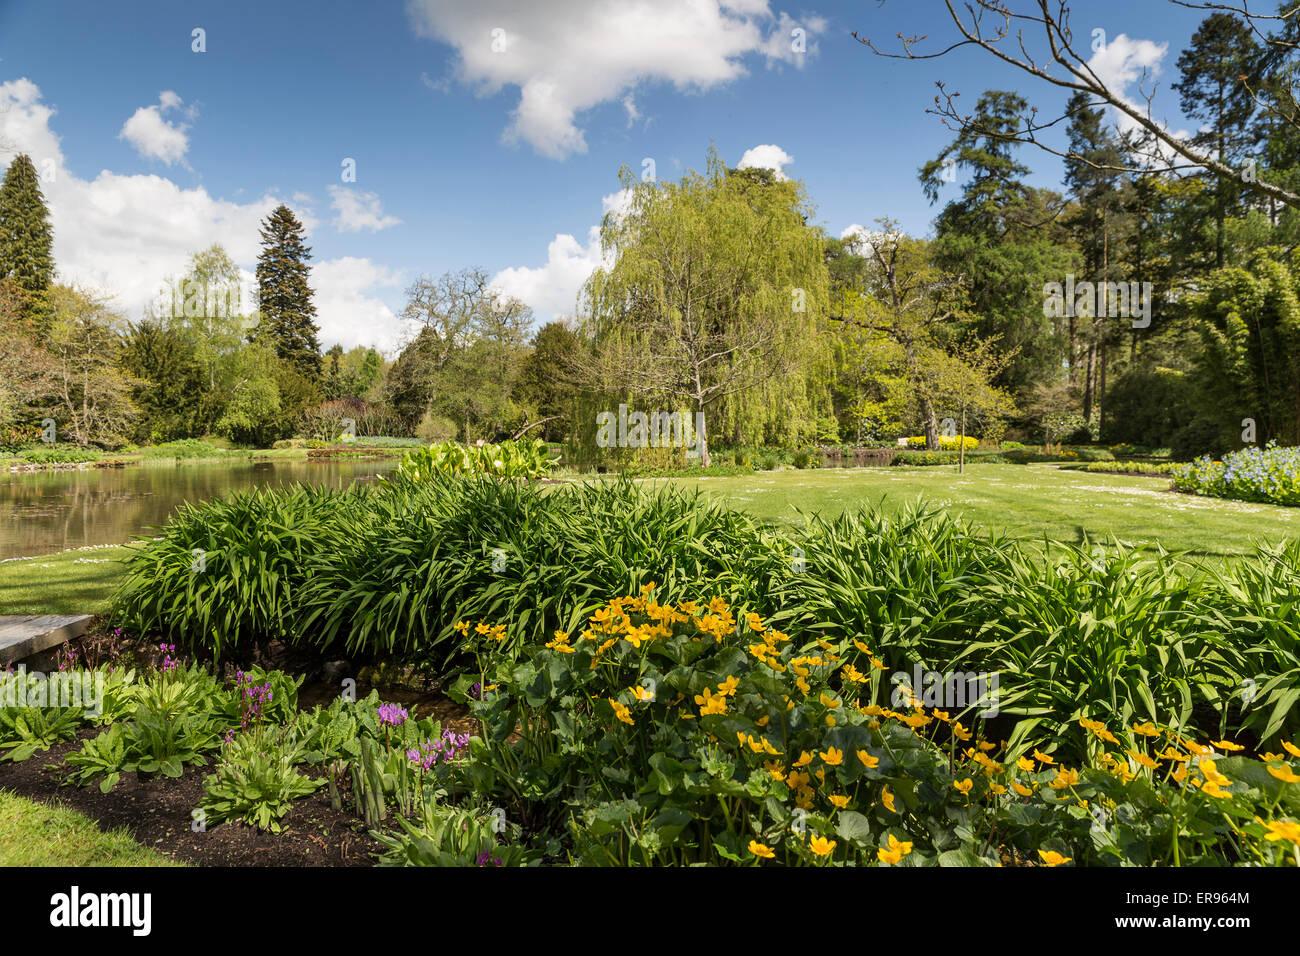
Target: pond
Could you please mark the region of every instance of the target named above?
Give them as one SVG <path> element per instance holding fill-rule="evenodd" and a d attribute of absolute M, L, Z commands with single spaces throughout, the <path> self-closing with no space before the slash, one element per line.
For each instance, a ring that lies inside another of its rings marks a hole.
<path fill-rule="evenodd" d="M 0 475 L 0 558 L 40 555 L 88 545 L 123 544 L 162 525 L 179 504 L 218 497 L 234 490 L 278 486 L 299 482 L 343 487 L 358 482 L 368 482 L 397 466 L 397 459 L 337 460 L 322 461 L 286 460 L 207 463 L 183 462 L 150 462 L 118 468 L 51 471 Z"/>

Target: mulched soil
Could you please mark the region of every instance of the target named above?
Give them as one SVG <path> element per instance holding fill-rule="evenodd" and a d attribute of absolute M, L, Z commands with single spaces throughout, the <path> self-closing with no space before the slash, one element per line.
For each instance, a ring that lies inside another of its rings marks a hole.
<path fill-rule="evenodd" d="M 62 804 L 96 821 L 102 829 L 128 828 L 137 842 L 187 864 L 207 866 L 373 866 L 379 846 L 356 815 L 331 809 L 326 788 L 295 802 L 282 821 L 284 828 L 280 834 L 264 832 L 235 821 L 194 832 L 192 812 L 203 797 L 203 777 L 212 772 L 211 766 L 188 768 L 178 780 L 159 776 L 144 781 L 126 773 L 109 794 L 102 793 L 96 783 L 86 787 L 60 786 L 69 771 L 62 759 L 81 747 L 81 741 L 99 733 L 100 729 L 84 729 L 77 740 L 60 744 L 23 762 L 0 763 L 0 787 L 37 802 Z"/>

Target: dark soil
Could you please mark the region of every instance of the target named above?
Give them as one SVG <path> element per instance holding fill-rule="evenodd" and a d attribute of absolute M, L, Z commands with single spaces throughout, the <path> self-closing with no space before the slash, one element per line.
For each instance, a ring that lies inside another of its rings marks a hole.
<path fill-rule="evenodd" d="M 282 821 L 282 833 L 263 832 L 236 821 L 194 832 L 192 812 L 203 797 L 203 777 L 212 772 L 212 767 L 189 767 L 179 779 L 158 776 L 141 782 L 135 774 L 125 774 L 109 794 L 102 793 L 96 783 L 83 788 L 59 785 L 69 772 L 63 761 L 67 754 L 80 748 L 82 739 L 99 734 L 99 729 L 83 729 L 78 740 L 60 744 L 21 763 L 0 762 L 0 787 L 37 802 L 57 803 L 84 814 L 105 830 L 125 827 L 139 843 L 187 864 L 210 866 L 371 866 L 380 847 L 357 816 L 330 808 L 327 788 L 296 801 Z"/>

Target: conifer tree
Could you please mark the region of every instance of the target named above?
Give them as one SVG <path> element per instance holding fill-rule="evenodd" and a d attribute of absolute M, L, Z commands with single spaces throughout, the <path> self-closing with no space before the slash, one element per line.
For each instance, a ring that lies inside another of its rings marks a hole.
<path fill-rule="evenodd" d="M 262 250 L 256 268 L 260 321 L 252 337 L 273 350 L 276 356 L 313 382 L 321 376 L 321 360 L 315 307 L 312 300 L 313 291 L 308 284 L 310 248 L 304 244 L 305 232 L 303 226 L 288 207 L 282 204 L 269 215 L 261 229 Z"/>
<path fill-rule="evenodd" d="M 10 163 L 0 189 L 0 281 L 7 279 L 24 301 L 24 313 L 30 320 L 42 314 L 48 291 L 53 281 L 52 229 L 34 164 L 26 154 L 19 154 Z"/>

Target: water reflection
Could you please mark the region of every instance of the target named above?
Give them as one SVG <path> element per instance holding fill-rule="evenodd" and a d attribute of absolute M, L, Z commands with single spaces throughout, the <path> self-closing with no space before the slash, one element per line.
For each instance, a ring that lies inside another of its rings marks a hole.
<path fill-rule="evenodd" d="M 0 558 L 43 554 L 87 545 L 124 543 L 163 524 L 179 503 L 199 501 L 255 486 L 270 487 L 299 482 L 342 487 L 360 481 L 371 481 L 397 464 L 393 459 L 378 460 L 286 461 L 246 461 L 216 464 L 140 464 L 118 469 L 96 469 L 0 475 Z"/>

